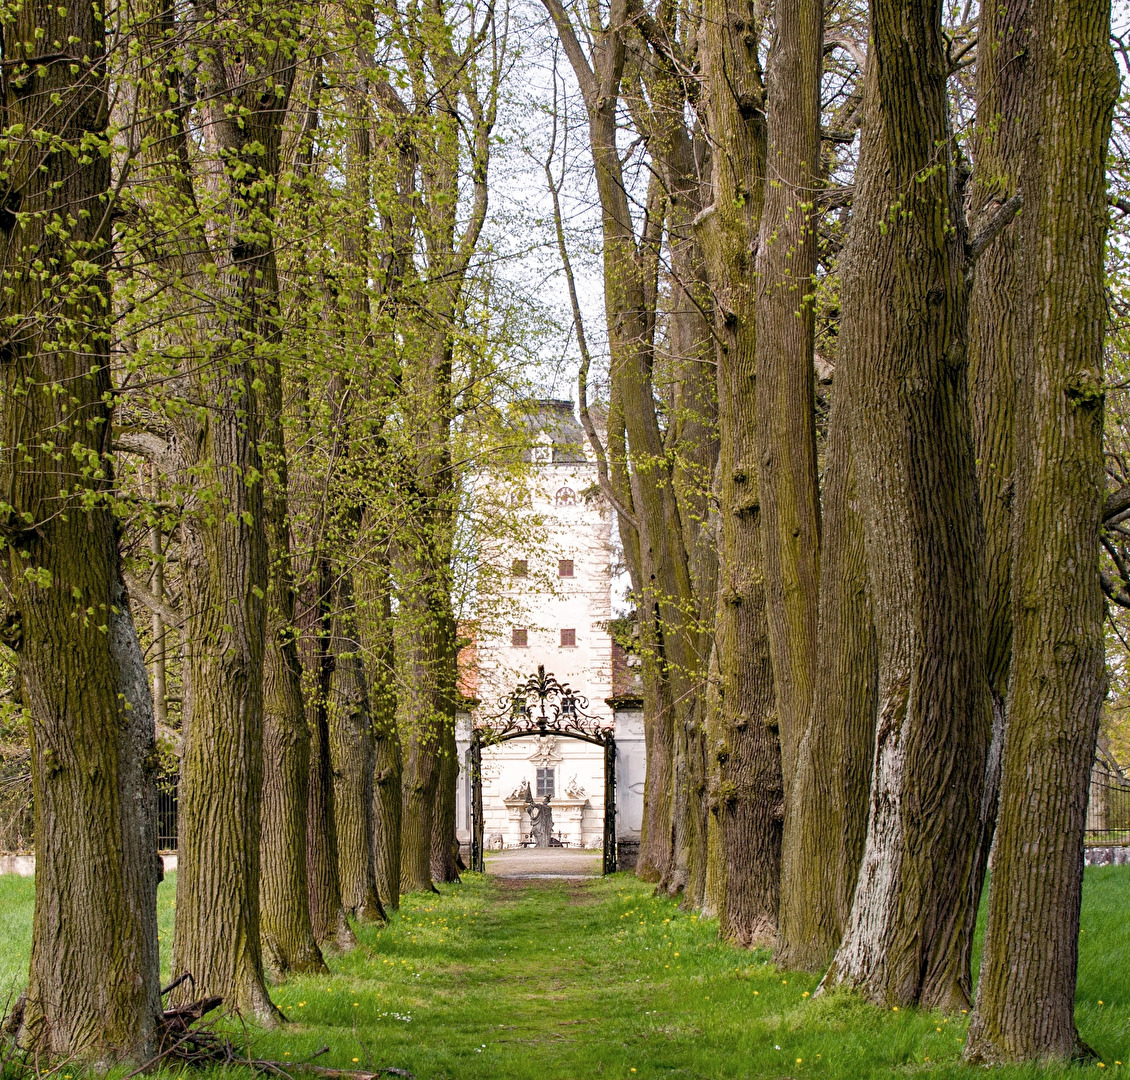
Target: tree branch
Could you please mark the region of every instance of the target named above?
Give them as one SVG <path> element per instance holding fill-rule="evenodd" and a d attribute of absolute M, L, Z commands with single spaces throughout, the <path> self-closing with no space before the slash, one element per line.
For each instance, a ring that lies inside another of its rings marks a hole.
<path fill-rule="evenodd" d="M 152 612 L 179 629 L 183 627 L 185 619 L 181 612 L 167 603 L 159 599 L 135 578 L 131 575 L 123 573 L 123 578 L 127 586 L 131 599 L 135 599 Z"/>
<path fill-rule="evenodd" d="M 1130 508 L 1130 482 L 1107 496 L 1102 513 L 1102 520 L 1104 524 Z"/>
<path fill-rule="evenodd" d="M 552 161 L 555 150 L 557 117 L 555 101 L 550 149 L 544 169 L 553 204 L 555 229 L 558 247 L 566 279 L 581 360 L 578 375 L 578 397 L 581 422 L 595 456 L 599 487 L 616 511 L 638 531 L 639 525 L 634 514 L 617 495 L 610 477 L 606 454 L 589 412 L 587 398 L 587 384 L 591 359 L 565 236 L 558 187 L 552 175 Z M 556 99 L 556 73 L 555 69 L 554 93 Z"/>
<path fill-rule="evenodd" d="M 166 461 L 170 452 L 169 444 L 162 438 L 149 432 L 141 431 L 118 431 L 115 436 L 113 448 L 117 451 L 135 454 L 155 463 L 162 463 Z"/>
<path fill-rule="evenodd" d="M 1003 203 L 999 204 L 989 221 L 972 238 L 966 247 L 967 264 L 972 265 L 1003 229 L 1013 220 L 1023 203 L 1022 193 L 1018 192 Z"/>
<path fill-rule="evenodd" d="M 576 76 L 587 105 L 591 110 L 594 106 L 598 88 L 596 76 L 591 68 L 565 9 L 559 0 L 542 0 L 554 23 L 563 47 Z"/>

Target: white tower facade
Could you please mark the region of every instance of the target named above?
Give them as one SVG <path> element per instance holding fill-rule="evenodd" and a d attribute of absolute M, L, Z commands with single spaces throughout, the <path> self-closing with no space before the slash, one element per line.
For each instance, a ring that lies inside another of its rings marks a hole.
<path fill-rule="evenodd" d="M 457 734 L 464 767 L 458 821 L 460 841 L 469 842 L 471 793 L 465 764 L 471 724 L 489 724 L 490 718 L 505 711 L 516 687 L 542 667 L 588 703 L 584 711 L 614 726 L 617 749 L 617 833 L 629 845 L 640 836 L 644 756 L 642 718 L 633 700 L 617 701 L 614 684 L 613 639 L 610 634 L 614 512 L 599 492 L 594 459 L 569 401 L 540 401 L 531 421 L 534 431 L 533 472 L 519 510 L 533 523 L 528 539 L 494 555 L 505 574 L 505 619 L 481 631 L 475 646 L 475 702 L 461 720 Z M 569 847 L 602 847 L 605 789 L 603 747 L 575 739 L 549 735 L 525 737 L 484 747 L 482 755 L 482 788 L 485 848 L 516 848 L 531 842 L 526 789 L 540 802 L 549 796 L 555 841 Z"/>

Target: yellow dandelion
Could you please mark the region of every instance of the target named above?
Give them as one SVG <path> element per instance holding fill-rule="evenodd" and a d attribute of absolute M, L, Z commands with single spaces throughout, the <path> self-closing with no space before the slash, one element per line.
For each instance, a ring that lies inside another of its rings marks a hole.
<path fill-rule="evenodd" d="M 802 1064 L 802 1058 L 797 1058 L 795 1063 L 799 1065 Z"/>
<path fill-rule="evenodd" d="M 806 991 L 802 993 L 802 997 L 806 997 L 810 996 L 810 992 Z"/>
<path fill-rule="evenodd" d="M 359 1061 L 360 1060 L 356 1057 L 355 1057 L 351 1059 L 353 1063 L 358 1063 Z"/>
<path fill-rule="evenodd" d="M 897 1006 L 895 1006 L 891 1008 L 894 1011 L 899 1011 L 899 1007 Z"/>

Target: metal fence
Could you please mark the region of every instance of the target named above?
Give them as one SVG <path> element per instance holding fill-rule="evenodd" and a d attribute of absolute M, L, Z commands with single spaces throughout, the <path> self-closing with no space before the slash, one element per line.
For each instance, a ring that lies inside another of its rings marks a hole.
<path fill-rule="evenodd" d="M 157 847 L 159 852 L 171 853 L 177 851 L 178 791 L 178 778 L 174 776 L 163 776 L 158 777 L 157 786 Z"/>
<path fill-rule="evenodd" d="M 1117 771 L 1098 762 L 1092 771 L 1085 831 L 1085 843 L 1089 845 L 1110 845 L 1130 843 L 1130 780 Z"/>

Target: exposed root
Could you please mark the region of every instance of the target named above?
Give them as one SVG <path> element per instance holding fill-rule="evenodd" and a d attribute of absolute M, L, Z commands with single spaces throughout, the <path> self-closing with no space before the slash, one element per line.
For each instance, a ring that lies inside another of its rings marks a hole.
<path fill-rule="evenodd" d="M 393 1067 L 370 1067 L 364 1070 L 331 1068 L 313 1064 L 314 1059 L 330 1051 L 330 1047 L 324 1046 L 305 1061 L 278 1061 L 251 1057 L 246 1030 L 241 1049 L 218 1030 L 216 1021 L 200 1022 L 204 1017 L 220 1008 L 224 999 L 215 995 L 166 1009 L 159 1015 L 157 1053 L 121 1079 L 131 1080 L 160 1066 L 177 1069 L 240 1065 L 272 1077 L 294 1080 L 298 1076 L 316 1077 L 322 1080 L 375 1080 L 388 1076 L 416 1079 L 409 1070 Z M 76 1060 L 70 1056 L 48 1070 L 36 1052 L 20 1048 L 13 1037 L 0 1059 L 0 1074 L 10 1071 L 37 1080 L 49 1080 Z M 13 1009 L 0 1016 L 0 1031 L 10 1035 L 19 1028 L 23 1002 L 22 997 Z M 195 985 L 191 975 L 186 972 L 162 991 L 162 998 L 185 982 Z"/>

